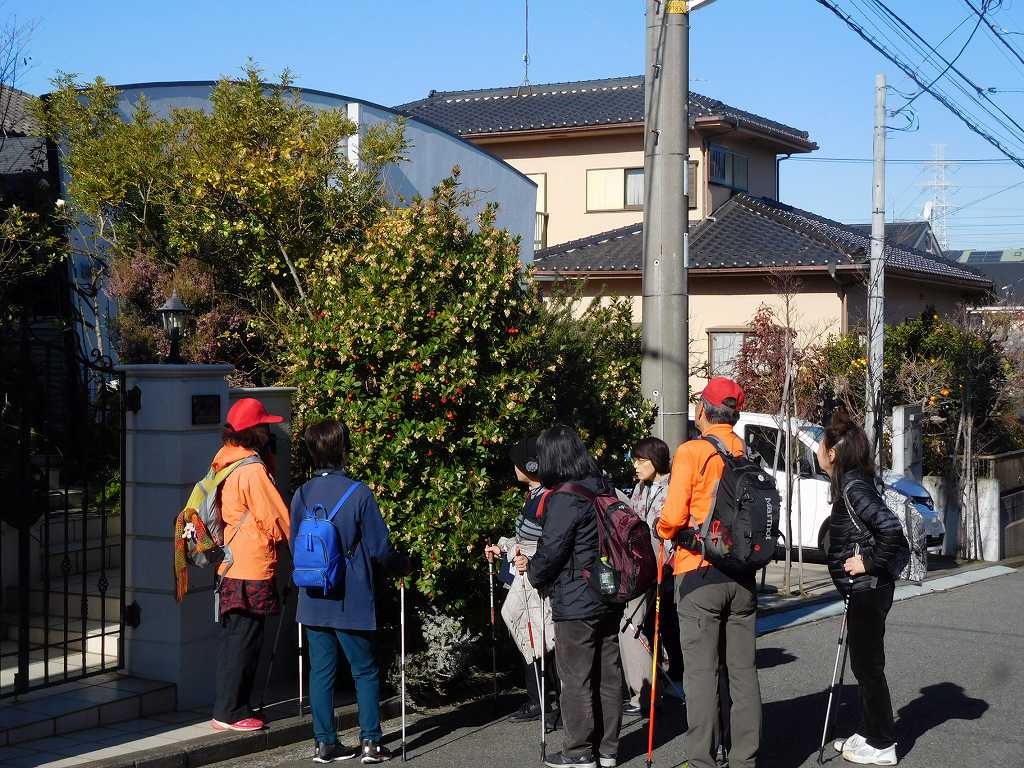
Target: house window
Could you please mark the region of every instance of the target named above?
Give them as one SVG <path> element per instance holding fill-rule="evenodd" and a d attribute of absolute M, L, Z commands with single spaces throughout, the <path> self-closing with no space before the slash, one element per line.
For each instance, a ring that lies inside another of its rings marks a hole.
<path fill-rule="evenodd" d="M 717 145 L 711 145 L 709 149 L 710 172 L 709 177 L 710 183 L 731 188 L 740 191 L 747 191 L 748 185 L 749 158 Z"/>
<path fill-rule="evenodd" d="M 688 164 L 688 209 L 693 210 L 697 209 L 697 191 L 698 187 L 697 180 L 697 169 L 698 163 L 691 160 Z"/>
<path fill-rule="evenodd" d="M 632 168 L 624 170 L 625 182 L 625 207 L 632 209 L 642 209 L 644 202 L 644 168 Z"/>
<path fill-rule="evenodd" d="M 708 331 L 709 341 L 709 368 L 712 376 L 734 376 L 736 364 L 746 335 L 746 329 L 713 329 Z"/>
<path fill-rule="evenodd" d="M 609 211 L 623 210 L 625 206 L 625 168 L 616 169 L 601 169 L 587 170 L 586 187 L 586 204 L 588 212 Z"/>
<path fill-rule="evenodd" d="M 546 172 L 537 174 L 527 174 L 527 177 L 537 185 L 537 193 L 535 207 L 535 223 L 534 250 L 541 250 L 547 246 L 547 236 L 548 214 L 546 210 Z"/>
<path fill-rule="evenodd" d="M 594 212 L 632 210 L 642 210 L 644 203 L 644 168 L 623 168 L 621 169 L 595 169 L 587 171 L 587 212 Z M 688 169 L 689 210 L 697 209 L 697 163 L 690 161 Z"/>

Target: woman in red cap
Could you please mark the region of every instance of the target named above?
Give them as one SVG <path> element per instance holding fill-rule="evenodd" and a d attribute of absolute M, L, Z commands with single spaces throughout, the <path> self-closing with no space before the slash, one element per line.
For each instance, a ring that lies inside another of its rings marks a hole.
<path fill-rule="evenodd" d="M 250 705 L 253 680 L 261 650 L 266 616 L 280 610 L 274 579 L 279 547 L 287 547 L 290 526 L 288 510 L 266 465 L 260 461 L 239 465 L 221 485 L 221 512 L 224 523 L 224 539 L 232 560 L 221 565 L 218 576 L 219 621 L 222 629 L 218 654 L 216 695 L 212 725 L 217 730 L 253 731 L 263 728 L 263 721 L 254 717 Z M 242 398 L 230 408 L 222 436 L 223 446 L 213 459 L 212 466 L 217 471 L 237 462 L 260 454 L 270 442 L 270 424 L 282 422 L 284 417 L 269 414 L 261 403 L 253 398 Z"/>

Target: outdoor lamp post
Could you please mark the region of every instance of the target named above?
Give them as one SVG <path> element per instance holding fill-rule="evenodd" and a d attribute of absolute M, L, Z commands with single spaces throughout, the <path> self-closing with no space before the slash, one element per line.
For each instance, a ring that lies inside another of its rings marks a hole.
<path fill-rule="evenodd" d="M 170 339 L 170 352 L 165 362 L 169 364 L 183 364 L 180 352 L 180 340 L 183 335 L 186 317 L 192 311 L 179 297 L 175 288 L 172 294 L 158 310 L 163 327 Z"/>

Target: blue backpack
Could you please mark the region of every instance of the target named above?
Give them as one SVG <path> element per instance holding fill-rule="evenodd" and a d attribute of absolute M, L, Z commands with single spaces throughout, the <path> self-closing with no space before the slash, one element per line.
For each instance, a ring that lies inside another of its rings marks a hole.
<path fill-rule="evenodd" d="M 354 554 L 359 542 L 358 534 L 350 547 L 344 551 L 340 533 L 333 520 L 360 483 L 354 481 L 330 512 L 321 504 L 305 509 L 295 538 L 293 560 L 293 581 L 297 587 L 318 590 L 325 595 L 335 592 L 342 583 L 346 566 Z"/>

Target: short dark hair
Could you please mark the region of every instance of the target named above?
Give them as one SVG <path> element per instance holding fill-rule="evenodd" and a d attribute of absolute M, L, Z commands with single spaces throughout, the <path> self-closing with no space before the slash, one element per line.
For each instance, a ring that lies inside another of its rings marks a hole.
<path fill-rule="evenodd" d="M 633 456 L 651 461 L 657 473 L 662 475 L 669 474 L 671 466 L 671 459 L 669 446 L 663 441 L 655 437 L 647 437 L 640 440 L 633 449 Z"/>
<path fill-rule="evenodd" d="M 591 476 L 599 475 L 600 471 L 577 432 L 571 428 L 563 425 L 559 425 L 543 431 L 537 440 L 537 450 L 539 467 L 538 474 L 542 484 L 550 488 L 562 483 L 578 481 Z"/>
<path fill-rule="evenodd" d="M 249 450 L 260 451 L 262 446 L 262 441 L 259 434 L 260 429 L 267 429 L 266 425 L 257 425 L 243 430 L 235 431 L 231 427 L 226 425 L 223 429 L 221 437 L 223 445 L 229 445 L 238 446 Z"/>
<path fill-rule="evenodd" d="M 832 499 L 838 499 L 842 496 L 843 477 L 849 470 L 859 470 L 870 478 L 875 476 L 875 468 L 871 455 L 870 444 L 864 429 L 852 420 L 844 408 L 838 408 L 833 412 L 825 429 L 824 444 L 826 450 L 835 450 L 835 457 L 831 479 L 832 491 Z"/>
<path fill-rule="evenodd" d="M 722 404 L 718 406 L 713 405 L 703 398 L 702 403 L 707 420 L 712 424 L 720 424 L 735 425 L 739 417 L 739 412 L 737 408 L 737 402 L 735 398 L 728 397 L 722 399 Z"/>
<path fill-rule="evenodd" d="M 342 467 L 346 462 L 351 449 L 350 442 L 349 429 L 343 421 L 334 419 L 328 419 L 309 425 L 304 431 L 304 441 L 316 468 L 323 467 Z"/>

